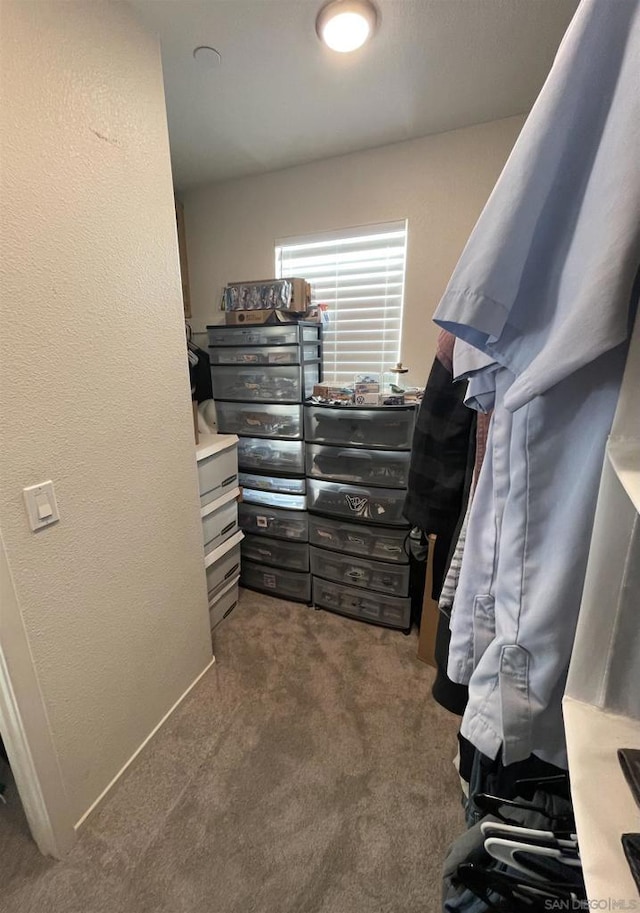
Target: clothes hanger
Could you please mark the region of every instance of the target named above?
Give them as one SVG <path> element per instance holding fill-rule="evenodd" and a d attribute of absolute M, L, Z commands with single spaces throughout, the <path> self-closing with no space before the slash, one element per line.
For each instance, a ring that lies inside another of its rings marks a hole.
<path fill-rule="evenodd" d="M 552 847 L 520 842 L 503 838 L 491 837 L 485 839 L 484 846 L 487 853 L 494 859 L 521 873 L 530 878 L 545 878 L 544 872 L 537 871 L 534 864 L 536 856 L 555 860 L 570 867 L 581 869 L 582 865 L 579 857 L 570 851 Z M 527 854 L 527 864 L 519 858 L 519 854 Z M 530 860 L 533 865 L 528 865 Z"/>
<path fill-rule="evenodd" d="M 577 835 L 573 834 L 560 836 L 553 831 L 534 829 L 518 825 L 511 825 L 501 822 L 481 821 L 481 829 L 483 836 L 509 837 L 526 842 L 544 843 L 566 849 L 578 849 Z"/>
<path fill-rule="evenodd" d="M 558 900 L 571 901 L 575 906 L 570 907 L 577 909 L 577 905 L 585 896 L 582 891 L 562 883 L 533 881 L 509 873 L 487 868 L 475 863 L 464 863 L 457 867 L 456 878 L 462 886 L 466 887 L 477 897 L 485 902 L 493 913 L 544 913 L 550 909 L 549 900 Z"/>
<path fill-rule="evenodd" d="M 572 833 L 575 831 L 575 820 L 572 813 L 556 815 L 541 806 L 501 798 L 484 793 L 477 793 L 472 797 L 475 804 L 484 814 L 491 814 L 504 823 L 520 827 L 520 822 L 505 816 L 502 812 L 502 808 L 515 809 L 541 813 L 551 822 L 556 822 L 553 826 L 555 831 L 556 827 L 561 831 L 568 831 Z"/>

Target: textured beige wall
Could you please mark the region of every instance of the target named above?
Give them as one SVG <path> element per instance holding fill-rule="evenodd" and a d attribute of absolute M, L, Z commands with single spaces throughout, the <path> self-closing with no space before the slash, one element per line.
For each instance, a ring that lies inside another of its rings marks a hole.
<path fill-rule="evenodd" d="M 170 168 L 159 48 L 123 4 L 92 2 L 2 2 L 2 203 L 0 269 L 1 320 L 0 517 L 7 555 L 45 703 L 74 821 L 87 809 L 211 658 L 210 644 Z M 55 483 L 62 522 L 35 534 L 28 530 L 22 488 L 51 478 Z"/>
<path fill-rule="evenodd" d="M 184 194 L 194 326 L 197 330 L 220 319 L 217 310 L 222 288 L 227 282 L 271 276 L 274 271 L 274 241 L 282 237 L 408 218 L 409 232 L 401 358 L 411 369 L 411 381 L 424 383 L 433 357 L 436 332 L 430 319 L 470 232 L 485 203 L 519 133 L 524 118 L 515 117 L 470 128 L 339 157 L 263 175 L 195 189 Z"/>

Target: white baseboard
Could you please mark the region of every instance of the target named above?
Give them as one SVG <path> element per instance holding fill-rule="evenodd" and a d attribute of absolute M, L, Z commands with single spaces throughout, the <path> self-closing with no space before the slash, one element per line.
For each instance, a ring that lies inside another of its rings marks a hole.
<path fill-rule="evenodd" d="M 90 816 L 97 808 L 113 787 L 151 740 L 195 686 L 211 667 L 215 662 L 215 656 L 213 656 L 206 666 L 163 717 L 143 741 L 98 797 L 83 814 L 73 827 L 76 831 L 80 830 Z"/>

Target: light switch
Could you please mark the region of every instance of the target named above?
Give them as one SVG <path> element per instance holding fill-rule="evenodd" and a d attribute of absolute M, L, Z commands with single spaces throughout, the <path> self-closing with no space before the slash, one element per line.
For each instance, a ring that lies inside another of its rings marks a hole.
<path fill-rule="evenodd" d="M 28 487 L 23 490 L 30 526 L 33 531 L 46 527 L 59 520 L 58 510 L 52 480 L 37 485 Z"/>

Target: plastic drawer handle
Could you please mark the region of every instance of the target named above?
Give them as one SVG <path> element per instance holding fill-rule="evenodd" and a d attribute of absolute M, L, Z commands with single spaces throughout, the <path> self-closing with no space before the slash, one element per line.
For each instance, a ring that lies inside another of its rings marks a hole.
<path fill-rule="evenodd" d="M 226 534 L 228 532 L 235 527 L 236 524 L 234 520 L 222 529 L 220 533 L 221 536 Z"/>
<path fill-rule="evenodd" d="M 365 450 L 364 450 L 355 455 L 349 450 L 340 450 L 337 456 L 339 457 L 348 458 L 360 460 L 365 460 L 372 461 L 374 456 Z"/>
<path fill-rule="evenodd" d="M 235 475 L 230 476 L 221 483 L 221 487 L 225 487 L 234 482 L 237 480 L 237 474 L 233 474 Z"/>
<path fill-rule="evenodd" d="M 236 600 L 231 606 L 223 615 L 223 620 L 228 617 L 228 616 L 236 607 L 238 603 Z"/>
<path fill-rule="evenodd" d="M 238 571 L 239 567 L 239 562 L 238 562 L 225 574 L 223 579 L 227 579 Z"/>

